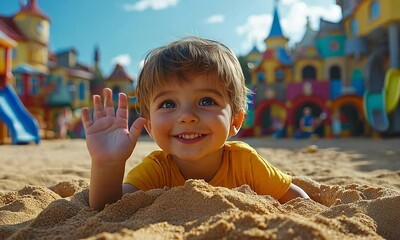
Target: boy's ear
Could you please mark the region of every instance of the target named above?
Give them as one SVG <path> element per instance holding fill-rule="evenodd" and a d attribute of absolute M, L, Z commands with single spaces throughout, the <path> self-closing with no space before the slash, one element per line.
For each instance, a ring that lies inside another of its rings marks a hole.
<path fill-rule="evenodd" d="M 229 137 L 231 137 L 237 134 L 239 131 L 241 127 L 244 120 L 245 113 L 244 112 L 244 111 L 239 111 L 233 118 L 231 124 L 229 135 Z"/>

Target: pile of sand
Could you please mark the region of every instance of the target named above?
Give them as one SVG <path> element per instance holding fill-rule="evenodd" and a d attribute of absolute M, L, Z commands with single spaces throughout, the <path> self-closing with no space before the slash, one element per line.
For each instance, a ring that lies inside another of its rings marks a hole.
<path fill-rule="evenodd" d="M 95 239 L 119 239 L 137 237 L 141 239 L 217 239 L 225 237 L 235 239 L 291 239 L 298 236 L 304 239 L 381 239 L 382 237 L 394 239 L 399 236 L 398 219 L 400 215 L 400 193 L 386 188 L 374 188 L 355 184 L 343 187 L 322 185 L 308 179 L 297 179 L 297 183 L 309 192 L 314 200 L 293 200 L 283 206 L 271 198 L 256 195 L 246 186 L 233 190 L 211 186 L 200 180 L 188 180 L 184 186 L 171 189 L 159 189 L 146 192 L 139 192 L 128 195 L 117 203 L 109 205 L 101 212 L 92 211 L 88 206 L 88 190 L 73 182 L 64 182 L 53 188 L 56 192 L 46 188 L 37 186 L 26 187 L 19 191 L 6 194 L 0 197 L 1 209 L 0 238 L 5 238 L 13 234 L 10 239 L 78 239 L 91 237 Z M 70 198 L 61 198 L 66 192 L 73 193 L 79 191 Z"/>
<path fill-rule="evenodd" d="M 365 173 L 350 168 L 350 162 L 354 162 L 354 153 L 346 153 L 333 149 L 318 149 L 311 153 L 300 147 L 296 149 L 258 149 L 261 154 L 273 159 L 270 155 L 279 156 L 272 162 L 284 169 L 283 156 L 297 161 L 286 168 L 294 167 L 294 173 L 312 171 L 307 174 L 296 174 L 294 181 L 308 193 L 312 199 L 296 199 L 282 205 L 270 197 L 257 195 L 246 186 L 235 189 L 213 187 L 201 180 L 188 180 L 184 186 L 170 189 L 157 189 L 146 192 L 141 191 L 127 195 L 116 203 L 107 206 L 103 211 L 98 212 L 88 208 L 88 179 L 78 175 L 73 179 L 62 181 L 49 187 L 37 185 L 24 186 L 17 191 L 4 190 L 0 198 L 0 239 L 80 239 L 84 238 L 95 239 L 217 239 L 225 238 L 230 239 L 397 239 L 400 235 L 399 221 L 400 213 L 400 192 L 396 185 L 381 187 L 374 183 L 381 178 L 388 186 L 391 179 L 397 180 L 400 175 L 399 171 L 387 171 L 385 176 L 381 168 Z M 324 169 L 333 169 L 337 163 L 342 163 L 349 172 L 353 171 L 353 175 L 345 178 L 332 170 L 330 174 L 335 180 L 335 174 L 341 184 L 333 184 L 333 179 L 325 179 Z M 330 153 L 336 155 L 336 159 L 331 159 L 331 166 L 324 167 L 325 163 L 317 164 L 317 158 L 327 160 Z M 2 178 L 9 176 L 8 182 L 12 182 L 11 173 L 0 172 Z M 143 152 L 139 152 L 133 158 L 135 163 Z M 369 175 L 373 183 L 365 184 Z M 315 168 L 322 172 L 320 176 L 315 173 Z M 354 179 L 349 179 L 355 176 L 360 176 L 361 180 Z M 84 150 L 84 145 L 74 150 Z M 307 166 L 308 163 L 319 166 Z M 306 169 L 298 169 L 299 165 Z M 70 145 L 80 144 L 75 142 Z"/>

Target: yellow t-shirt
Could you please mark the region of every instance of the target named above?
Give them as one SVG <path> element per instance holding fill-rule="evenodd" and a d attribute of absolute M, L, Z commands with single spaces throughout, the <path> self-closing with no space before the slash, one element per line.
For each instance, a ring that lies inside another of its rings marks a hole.
<path fill-rule="evenodd" d="M 244 142 L 237 141 L 225 142 L 224 148 L 222 165 L 214 177 L 209 183 L 214 186 L 220 186 L 230 188 L 235 188 L 246 184 L 259 195 L 269 195 L 278 199 L 287 191 L 292 181 L 291 177 L 274 167 L 257 153 L 254 149 Z M 185 181 L 177 166 L 170 156 L 161 150 L 156 150 L 149 155 L 138 165 L 131 170 L 126 177 L 124 182 L 132 185 L 139 189 L 144 191 L 157 188 L 183 186 Z"/>

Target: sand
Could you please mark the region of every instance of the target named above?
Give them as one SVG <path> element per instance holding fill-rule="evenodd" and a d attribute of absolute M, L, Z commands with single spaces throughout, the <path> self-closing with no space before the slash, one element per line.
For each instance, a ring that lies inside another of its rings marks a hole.
<path fill-rule="evenodd" d="M 294 181 L 310 195 L 311 199 L 295 199 L 285 204 L 280 204 L 270 197 L 257 195 L 246 186 L 235 189 L 213 187 L 200 180 L 188 180 L 184 186 L 170 189 L 158 189 L 130 194 L 99 212 L 90 209 L 88 205 L 88 190 L 90 171 L 90 159 L 83 140 L 65 140 L 43 141 L 38 145 L 26 145 L 20 146 L 0 145 L 0 239 L 183 239 L 400 239 L 400 139 L 324 139 L 312 141 L 306 140 L 274 140 L 266 138 L 243 139 L 255 147 L 259 153 L 276 166 L 294 176 Z M 152 141 L 143 136 L 127 164 L 127 171 L 157 146 Z"/>

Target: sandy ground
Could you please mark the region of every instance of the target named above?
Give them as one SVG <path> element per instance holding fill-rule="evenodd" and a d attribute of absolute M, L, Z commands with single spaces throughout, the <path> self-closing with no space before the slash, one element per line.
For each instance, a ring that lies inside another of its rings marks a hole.
<path fill-rule="evenodd" d="M 63 140 L 43 141 L 38 145 L 0 145 L 0 239 L 130 239 L 134 238 L 145 239 L 242 239 L 400 239 L 400 139 L 367 139 L 361 138 L 347 139 L 291 140 L 286 139 L 276 140 L 264 138 L 242 139 L 256 148 L 258 152 L 276 166 L 295 177 L 295 183 L 305 189 L 312 200 L 296 199 L 282 205 L 270 197 L 256 195 L 245 186 L 233 190 L 213 187 L 202 181 L 189 179 L 184 186 L 171 189 L 159 189 L 127 195 L 121 201 L 110 205 L 99 213 L 87 207 L 90 170 L 90 160 L 84 140 Z M 127 164 L 127 171 L 157 146 L 148 137 L 142 137 Z"/>

